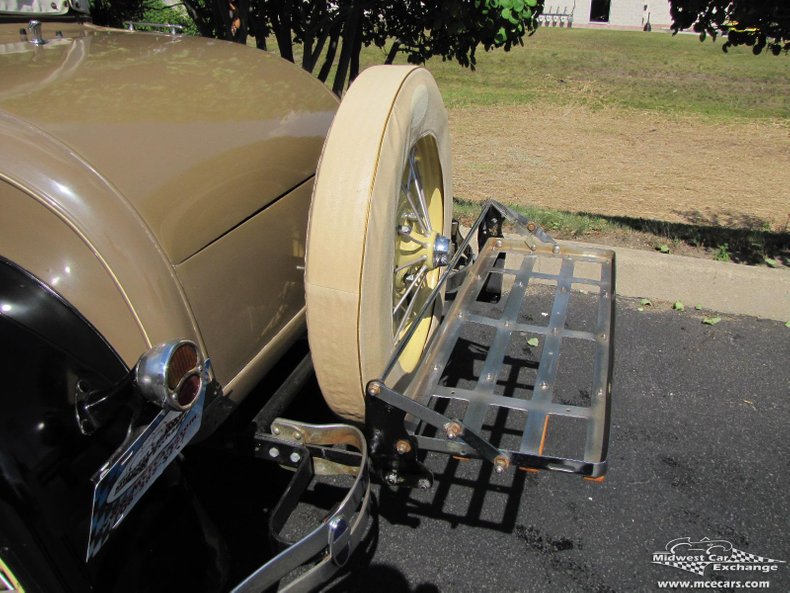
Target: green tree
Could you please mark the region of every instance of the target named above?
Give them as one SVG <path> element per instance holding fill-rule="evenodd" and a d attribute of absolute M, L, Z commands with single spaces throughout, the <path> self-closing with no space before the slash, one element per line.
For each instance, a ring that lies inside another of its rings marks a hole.
<path fill-rule="evenodd" d="M 708 35 L 715 39 L 718 34 L 726 35 L 727 40 L 723 45 L 724 52 L 731 46 L 744 45 L 751 46 L 756 56 L 766 49 L 776 55 L 790 52 L 790 0 L 670 0 L 670 10 L 673 21 L 672 27 L 675 32 L 690 28 L 699 33 L 702 40 Z"/>
<path fill-rule="evenodd" d="M 400 53 L 411 63 L 422 63 L 434 56 L 456 61 L 464 66 L 474 68 L 476 50 L 481 46 L 487 51 L 497 48 L 510 49 L 536 30 L 544 0 L 182 0 L 183 5 L 201 35 L 246 43 L 248 36 L 254 36 L 258 48 L 266 49 L 267 39 L 273 36 L 283 59 L 295 61 L 294 45 L 302 45 L 301 66 L 326 83 L 333 71 L 332 89 L 338 94 L 359 74 L 359 58 L 362 47 L 374 45 L 386 51 L 386 63 L 392 63 Z M 144 4 L 155 0 L 94 0 L 94 18 L 98 23 L 119 26 L 123 20 L 140 20 L 145 12 Z"/>

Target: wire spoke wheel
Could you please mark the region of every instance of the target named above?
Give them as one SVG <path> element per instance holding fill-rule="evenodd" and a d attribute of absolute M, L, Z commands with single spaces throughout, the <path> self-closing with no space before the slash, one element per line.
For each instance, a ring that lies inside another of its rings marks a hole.
<path fill-rule="evenodd" d="M 316 177 L 308 229 L 305 277 L 308 335 L 319 384 L 326 401 L 335 412 L 351 421 L 364 419 L 364 386 L 370 379 L 379 378 L 397 343 L 409 330 L 414 330 L 393 371 L 395 381 L 405 382 L 415 369 L 441 313 L 441 298 L 431 314 L 417 318 L 449 258 L 451 211 L 449 142 L 446 113 L 434 80 L 426 70 L 411 66 L 381 66 L 367 69 L 352 86 L 342 102 L 326 140 Z"/>
<path fill-rule="evenodd" d="M 424 136 L 409 151 L 397 210 L 394 255 L 393 300 L 393 340 L 398 341 L 408 332 L 412 324 L 420 325 L 398 360 L 405 371 L 411 371 L 415 368 L 431 327 L 431 318 L 418 319 L 417 315 L 438 283 L 441 265 L 446 265 L 445 238 L 442 234 L 444 223 L 444 210 L 441 168 L 434 138 L 430 136 Z"/>

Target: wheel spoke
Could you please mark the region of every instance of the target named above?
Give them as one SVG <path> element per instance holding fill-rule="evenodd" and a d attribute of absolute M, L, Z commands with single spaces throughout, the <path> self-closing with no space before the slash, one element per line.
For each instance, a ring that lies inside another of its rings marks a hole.
<path fill-rule="evenodd" d="M 409 155 L 409 161 L 408 178 L 404 186 L 402 185 L 401 190 L 408 202 L 411 208 L 417 222 L 421 228 L 424 234 L 428 234 L 427 226 L 419 214 L 421 214 L 414 201 L 410 190 L 412 182 L 415 178 L 415 172 L 413 158 L 414 151 L 412 150 Z"/>
<path fill-rule="evenodd" d="M 418 264 L 424 263 L 427 259 L 427 255 L 423 255 L 417 259 L 411 261 L 403 264 L 395 268 L 394 273 L 398 274 L 397 273 L 407 268 L 412 267 Z"/>
<path fill-rule="evenodd" d="M 428 249 L 428 243 L 425 242 L 418 239 L 417 239 L 409 234 L 405 234 L 401 233 L 401 236 L 407 241 L 412 242 L 419 245 L 425 249 Z"/>
<path fill-rule="evenodd" d="M 412 289 L 420 283 L 423 275 L 427 272 L 427 266 L 423 265 L 420 269 L 415 277 L 406 289 L 398 302 L 395 306 L 392 314 L 394 318 L 399 308 L 400 309 L 410 293 L 411 293 Z"/>
<path fill-rule="evenodd" d="M 401 192 L 403 193 L 407 200 L 414 213 L 414 218 L 417 223 L 420 227 L 424 235 L 428 235 L 428 231 L 426 226 L 422 218 L 418 213 L 418 209 L 414 202 L 409 190 L 408 186 L 401 186 Z M 411 178 L 410 176 L 409 185 L 411 184 Z"/>
<path fill-rule="evenodd" d="M 414 309 L 417 300 L 415 292 L 414 298 L 411 299 L 395 333 L 396 340 L 400 336 L 410 316 Z M 427 271 L 427 267 L 423 266 L 420 270 L 412 285 L 416 283 L 421 282 Z"/>
<path fill-rule="evenodd" d="M 420 176 L 414 160 L 414 150 L 412 150 L 409 156 L 410 176 L 413 176 L 415 186 L 417 190 L 417 195 L 422 214 L 425 222 L 426 234 L 432 232 L 432 227 L 428 213 L 428 209 Z"/>

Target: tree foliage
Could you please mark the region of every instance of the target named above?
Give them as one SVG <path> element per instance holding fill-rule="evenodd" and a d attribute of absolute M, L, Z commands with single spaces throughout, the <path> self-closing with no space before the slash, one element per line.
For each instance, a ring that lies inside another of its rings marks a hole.
<path fill-rule="evenodd" d="M 301 66 L 325 82 L 334 73 L 332 88 L 338 94 L 359 74 L 359 55 L 362 47 L 377 46 L 385 52 L 384 62 L 391 63 L 401 53 L 410 63 L 422 63 L 434 56 L 456 61 L 464 66 L 474 68 L 476 51 L 481 45 L 486 51 L 498 48 L 508 50 L 521 43 L 524 36 L 535 31 L 544 0 L 182 0 L 183 5 L 201 35 L 246 43 L 248 35 L 254 37 L 257 47 L 267 49 L 267 40 L 273 37 L 283 58 L 296 62 L 294 46 L 302 46 Z M 140 20 L 144 11 L 140 7 L 155 0 L 94 0 L 94 17 L 97 22 L 118 26 L 122 20 Z"/>
<path fill-rule="evenodd" d="M 169 6 L 161 0 L 92 0 L 91 5 L 91 13 L 94 21 L 100 24 L 117 27 L 123 27 L 123 21 L 132 21 L 175 24 L 182 25 L 188 34 L 198 34 L 199 32 L 193 20 L 182 10 L 177 7 Z"/>
<path fill-rule="evenodd" d="M 249 0 L 249 10 L 245 24 L 259 47 L 264 47 L 267 36 L 274 35 L 281 55 L 287 59 L 294 60 L 294 44 L 301 44 L 303 68 L 325 82 L 334 68 L 333 90 L 338 93 L 359 74 L 359 56 L 362 47 L 374 45 L 386 52 L 385 62 L 391 63 L 398 54 L 404 54 L 409 62 L 421 63 L 433 56 L 456 60 L 464 66 L 474 67 L 476 49 L 480 44 L 487 50 L 500 47 L 509 50 L 514 44 L 521 43 L 524 34 L 535 31 L 543 0 L 266 0 Z"/>
<path fill-rule="evenodd" d="M 252 35 L 258 48 L 266 49 L 270 38 L 274 39 L 283 58 L 297 62 L 296 45 L 301 49 L 300 65 L 326 83 L 333 72 L 332 88 L 338 95 L 358 75 L 361 47 L 374 46 L 383 49 L 385 63 L 392 63 L 400 53 L 411 63 L 422 63 L 435 55 L 474 69 L 478 48 L 508 50 L 536 30 L 545 0 L 183 0 L 175 7 L 165 7 L 162 0 L 93 0 L 93 14 L 97 23 L 119 26 L 126 20 L 176 21 L 206 36 L 244 43 Z M 790 0 L 669 0 L 674 32 L 692 27 L 702 38 L 724 34 L 728 38 L 722 48 L 745 44 L 752 47 L 755 55 L 767 50 L 775 54 L 790 51 Z M 191 19 L 178 12 L 177 6 L 183 7 Z"/>
<path fill-rule="evenodd" d="M 715 39 L 718 34 L 726 35 L 727 41 L 722 45 L 725 52 L 730 47 L 740 45 L 752 46 L 754 54 L 760 54 L 764 49 L 776 55 L 790 51 L 790 0 L 670 0 L 670 10 L 673 21 L 672 27 L 674 31 L 690 28 L 699 33 L 703 41 L 708 34 Z"/>

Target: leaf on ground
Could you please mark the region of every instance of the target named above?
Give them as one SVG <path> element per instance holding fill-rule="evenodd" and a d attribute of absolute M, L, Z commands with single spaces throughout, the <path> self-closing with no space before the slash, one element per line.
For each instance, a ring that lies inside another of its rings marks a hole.
<path fill-rule="evenodd" d="M 670 249 L 668 245 L 664 244 L 662 244 L 656 247 L 656 248 L 659 252 L 667 254 L 670 253 Z"/>
<path fill-rule="evenodd" d="M 695 305 L 695 309 L 699 311 L 700 310 L 702 310 L 702 306 L 700 304 L 696 304 L 698 305 Z"/>
<path fill-rule="evenodd" d="M 642 306 L 638 307 L 637 309 L 639 312 L 643 312 L 644 311 L 644 307 L 640 307 Z M 789 321 L 788 323 L 790 323 Z"/>
<path fill-rule="evenodd" d="M 721 321 L 721 317 L 717 316 L 713 316 L 715 317 L 707 317 L 703 318 L 702 323 L 708 325 L 715 325 L 719 323 Z"/>
<path fill-rule="evenodd" d="M 772 268 L 776 268 L 778 265 L 778 261 L 775 259 L 766 257 L 765 259 L 764 257 L 764 263 L 768 266 Z"/>
<path fill-rule="evenodd" d="M 790 320 L 785 323 L 785 327 L 786 327 L 790 328 Z"/>
<path fill-rule="evenodd" d="M 539 339 L 536 337 L 534 337 L 527 340 L 527 345 L 531 346 L 532 347 L 537 347 L 539 343 Z"/>
<path fill-rule="evenodd" d="M 640 305 L 645 306 L 652 306 L 652 302 L 648 299 L 646 298 L 644 298 L 640 300 Z"/>
<path fill-rule="evenodd" d="M 680 311 L 684 311 L 685 309 L 683 302 L 679 301 L 677 301 L 673 304 L 672 308 L 675 310 Z"/>

